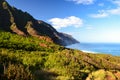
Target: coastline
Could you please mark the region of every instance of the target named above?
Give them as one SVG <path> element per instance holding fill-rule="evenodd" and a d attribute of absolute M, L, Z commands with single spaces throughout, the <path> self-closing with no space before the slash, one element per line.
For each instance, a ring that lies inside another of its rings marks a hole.
<path fill-rule="evenodd" d="M 81 50 L 82 52 L 87 53 L 98 53 L 100 52 L 89 51 L 85 50 Z"/>
<path fill-rule="evenodd" d="M 110 54 L 116 56 L 120 56 L 120 44 L 118 43 L 119 44 L 115 43 L 116 44 L 112 43 L 107 44 L 109 43 L 102 43 L 104 44 L 100 43 L 77 43 L 79 44 L 75 44 L 68 46 L 66 46 L 67 48 L 76 49 L 86 53 L 90 53 L 103 54 Z"/>

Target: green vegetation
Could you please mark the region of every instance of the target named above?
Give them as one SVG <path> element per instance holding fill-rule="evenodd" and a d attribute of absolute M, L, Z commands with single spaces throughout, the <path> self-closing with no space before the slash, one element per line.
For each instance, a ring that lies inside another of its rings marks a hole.
<path fill-rule="evenodd" d="M 51 42 L 48 42 L 44 40 L 29 36 L 30 37 L 25 37 L 14 34 L 12 34 L 8 32 L 4 32 L 0 31 L 0 79 L 3 80 L 28 80 L 47 80 L 51 79 L 53 80 L 57 79 L 62 80 L 68 80 L 72 79 L 77 80 L 85 80 L 86 78 L 89 80 L 103 79 L 108 80 L 107 78 L 109 78 L 109 80 L 112 80 L 112 79 L 117 80 L 117 78 L 120 79 L 120 57 L 111 56 L 111 55 L 100 54 L 96 54 L 84 53 L 81 51 L 70 49 L 68 49 L 62 46 L 57 45 Z M 107 77 L 106 76 L 108 73 L 108 77 Z M 109 77 L 113 77 L 111 79 Z M 104 70 L 99 70 L 102 69 Z M 114 76 L 117 75 L 116 77 Z"/>
<path fill-rule="evenodd" d="M 114 71 L 107 71 L 103 69 L 99 70 L 98 70 L 94 72 L 93 72 L 90 74 L 89 75 L 86 80 L 120 80 L 120 72 L 116 70 L 117 71 L 112 70 Z"/>
<path fill-rule="evenodd" d="M 120 80 L 120 57 L 104 54 L 95 54 L 85 53 L 81 51 L 66 48 L 62 46 L 56 44 L 67 45 L 66 40 L 70 44 L 72 44 L 78 42 L 70 36 L 69 35 L 57 32 L 52 26 L 42 21 L 39 21 L 35 19 L 29 14 L 26 12 L 22 12 L 22 11 L 10 6 L 5 0 L 0 0 L 0 80 L 72 80 Z M 7 32 L 2 32 L 4 31 L 9 31 Z M 17 34 L 12 34 L 13 32 Z"/>

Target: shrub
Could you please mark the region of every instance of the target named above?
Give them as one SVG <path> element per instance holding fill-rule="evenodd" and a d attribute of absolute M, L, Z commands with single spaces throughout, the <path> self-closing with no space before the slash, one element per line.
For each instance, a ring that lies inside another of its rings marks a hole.
<path fill-rule="evenodd" d="M 29 70 L 28 66 L 26 69 L 23 65 L 19 64 L 20 65 L 9 64 L 7 69 L 5 71 L 5 76 L 6 76 L 8 80 L 34 80 L 33 76 Z"/>

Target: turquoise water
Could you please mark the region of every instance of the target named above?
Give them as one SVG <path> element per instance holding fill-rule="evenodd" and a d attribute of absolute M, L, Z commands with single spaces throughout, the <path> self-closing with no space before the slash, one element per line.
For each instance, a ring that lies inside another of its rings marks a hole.
<path fill-rule="evenodd" d="M 111 54 L 116 56 L 120 56 L 120 43 L 116 44 L 118 43 L 77 43 L 79 44 L 74 44 L 66 47 L 69 48 L 81 50 L 87 52 L 100 53 Z"/>

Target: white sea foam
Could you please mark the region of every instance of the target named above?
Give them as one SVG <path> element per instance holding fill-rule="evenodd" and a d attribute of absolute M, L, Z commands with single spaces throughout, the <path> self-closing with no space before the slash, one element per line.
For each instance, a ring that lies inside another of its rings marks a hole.
<path fill-rule="evenodd" d="M 97 53 L 99 52 L 89 51 L 85 50 L 81 50 L 82 52 L 89 53 Z"/>
<path fill-rule="evenodd" d="M 107 44 L 109 43 L 80 43 L 78 44 L 71 45 L 66 47 L 69 48 L 80 50 L 84 52 L 85 53 L 97 53 L 100 54 L 98 53 L 103 54 L 111 54 L 116 56 L 120 56 L 120 43 L 117 44 L 115 43 L 116 44 L 112 43 Z"/>

